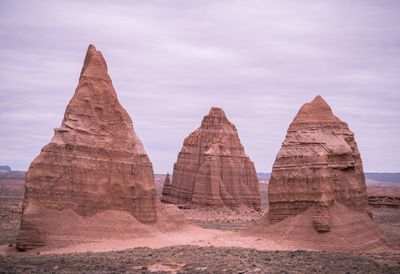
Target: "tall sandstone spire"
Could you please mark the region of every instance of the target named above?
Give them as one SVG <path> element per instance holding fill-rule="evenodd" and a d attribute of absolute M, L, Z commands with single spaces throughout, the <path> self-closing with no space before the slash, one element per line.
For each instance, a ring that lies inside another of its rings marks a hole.
<path fill-rule="evenodd" d="M 226 117 L 224 111 L 220 108 L 212 107 L 208 115 L 204 117 L 200 127 L 189 135 L 185 140 L 174 167 L 172 183 L 164 186 L 162 201 L 192 208 L 197 207 L 225 208 L 230 209 L 260 209 L 260 199 L 259 184 L 254 164 L 246 154 L 239 138 L 236 128 Z"/>
<path fill-rule="evenodd" d="M 330 107 L 322 97 L 318 96 L 311 102 L 303 105 L 290 125 L 285 139 L 274 163 L 269 184 L 269 212 L 254 226 L 244 231 L 243 234 L 263 236 L 287 248 L 294 249 L 331 250 L 352 250 L 359 251 L 384 250 L 393 246 L 371 218 L 367 209 L 368 201 L 362 163 L 359 151 L 352 132 L 347 125 L 334 115 Z"/>
<path fill-rule="evenodd" d="M 274 163 L 269 185 L 269 219 L 273 222 L 282 220 L 288 216 L 293 216 L 304 211 L 311 206 L 318 205 L 329 205 L 335 201 L 361 212 L 366 212 L 368 201 L 365 181 L 360 153 L 354 138 L 354 134 L 349 130 L 348 126 L 333 114 L 330 107 L 321 96 L 317 96 L 314 100 L 303 105 L 290 125 L 285 139 Z"/>
<path fill-rule="evenodd" d="M 17 248 L 23 250 L 44 245 L 53 238 L 54 234 L 61 233 L 67 223 L 63 223 L 63 214 L 88 220 L 97 214 L 109 210 L 125 212 L 132 216 L 142 223 L 152 223 L 156 221 L 156 213 L 155 190 L 152 165 L 142 145 L 133 128 L 132 121 L 128 114 L 120 104 L 107 71 L 107 65 L 102 54 L 91 44 L 88 49 L 75 94 L 67 106 L 61 126 L 55 129 L 54 137 L 41 151 L 31 164 L 26 177 L 25 194 L 21 224 L 17 239 Z M 72 232 L 76 234 L 81 227 L 77 224 L 69 224 Z M 94 232 L 102 223 L 90 223 L 90 229 Z M 63 237 L 72 237 L 72 235 L 63 235 Z"/>

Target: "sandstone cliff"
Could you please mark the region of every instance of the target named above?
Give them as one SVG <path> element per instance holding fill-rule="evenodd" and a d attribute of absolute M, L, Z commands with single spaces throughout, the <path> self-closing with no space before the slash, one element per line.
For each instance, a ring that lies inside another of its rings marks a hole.
<path fill-rule="evenodd" d="M 88 49 L 75 94 L 67 106 L 61 126 L 55 129 L 54 137 L 41 151 L 31 164 L 26 177 L 26 187 L 21 225 L 17 240 L 17 249 L 29 249 L 44 245 L 56 234 L 62 232 L 64 226 L 62 218 L 74 220 L 75 224 L 68 224 L 71 233 L 79 234 L 81 229 L 78 219 L 84 222 L 95 216 L 108 210 L 123 213 L 142 223 L 155 223 L 156 216 L 155 190 L 152 165 L 140 141 L 133 128 L 132 121 L 128 114 L 120 104 L 107 71 L 107 65 L 102 54 L 91 44 Z M 113 226 L 106 218 L 103 222 L 97 221 L 92 223 L 88 222 L 83 230 L 90 229 L 95 235 L 97 228 Z M 63 237 L 75 237 L 72 235 L 63 235 Z"/>
<path fill-rule="evenodd" d="M 245 152 L 238 135 L 236 128 L 226 117 L 223 109 L 213 107 L 203 120 L 200 127 L 189 135 L 185 140 L 174 167 L 172 183 L 165 186 L 162 199 L 163 202 L 176 204 L 186 208 L 203 207 L 235 209 L 260 209 L 260 199 L 259 184 L 254 165 Z"/>
<path fill-rule="evenodd" d="M 331 107 L 318 95 L 312 102 L 303 105 L 290 125 L 285 139 L 274 163 L 269 185 L 269 220 L 274 221 L 279 221 L 289 216 L 293 216 L 305 211 L 309 207 L 314 205 L 327 206 L 335 201 L 342 203 L 355 210 L 365 213 L 368 202 L 365 181 L 360 154 L 355 141 L 353 132 L 349 130 L 348 125 L 332 114 Z"/>
<path fill-rule="evenodd" d="M 368 201 L 361 157 L 353 134 L 346 124 L 334 115 L 330 107 L 319 95 L 312 102 L 303 105 L 289 127 L 287 134 L 273 166 L 271 177 L 269 183 L 269 212 L 254 226 L 243 232 L 244 234 L 261 235 L 289 248 L 343 250 L 381 250 L 392 246 L 380 229 L 373 221 L 367 209 Z"/>

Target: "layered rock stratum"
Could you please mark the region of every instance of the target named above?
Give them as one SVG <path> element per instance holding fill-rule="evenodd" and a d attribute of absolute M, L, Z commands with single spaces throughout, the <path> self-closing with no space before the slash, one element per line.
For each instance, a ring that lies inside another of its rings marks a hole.
<path fill-rule="evenodd" d="M 317 96 L 313 101 L 302 106 L 290 126 L 284 141 L 274 163 L 268 189 L 269 211 L 256 226 L 249 229 L 246 233 L 263 234 L 271 239 L 275 239 L 281 244 L 293 248 L 345 250 L 370 250 L 388 247 L 389 243 L 378 226 L 374 223 L 367 209 L 368 200 L 362 162 L 353 132 L 349 129 L 347 124 L 334 115 L 330 107 L 321 96 Z"/>
<path fill-rule="evenodd" d="M 168 197 L 170 194 L 171 185 L 170 176 L 168 172 L 167 175 L 166 175 L 162 189 L 162 197 Z"/>
<path fill-rule="evenodd" d="M 134 130 L 131 118 L 119 102 L 107 69 L 107 65 L 102 54 L 91 44 L 88 49 L 75 94 L 67 106 L 61 126 L 55 129 L 54 137 L 41 151 L 31 164 L 26 176 L 25 194 L 21 224 L 17 239 L 17 248 L 21 250 L 29 249 L 45 245 L 51 242 L 71 242 L 94 238 L 98 236 L 111 237 L 136 232 L 132 224 L 144 223 L 155 223 L 157 219 L 153 168 L 140 140 Z"/>
<path fill-rule="evenodd" d="M 259 184 L 254 164 L 246 154 L 240 141 L 236 127 L 229 121 L 221 108 L 213 107 L 203 119 L 200 127 L 189 135 L 185 140 L 174 167 L 171 184 L 166 184 L 163 191 L 162 202 L 171 203 L 187 208 L 193 208 L 206 207 L 226 209 L 260 209 L 260 199 Z"/>
<path fill-rule="evenodd" d="M 347 125 L 334 115 L 330 107 L 321 96 L 317 96 L 313 101 L 302 106 L 290 126 L 284 141 L 274 163 L 269 185 L 269 211 L 268 215 L 271 222 L 281 221 L 289 216 L 294 216 L 317 204 L 323 208 L 335 202 L 339 202 L 356 211 L 365 212 L 368 204 L 368 200 L 365 181 L 360 153 L 354 138 L 354 134 L 350 130 Z"/>

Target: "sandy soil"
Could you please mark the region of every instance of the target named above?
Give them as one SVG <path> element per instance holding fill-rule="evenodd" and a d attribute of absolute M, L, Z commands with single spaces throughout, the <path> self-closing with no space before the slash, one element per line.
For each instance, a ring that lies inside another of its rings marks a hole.
<path fill-rule="evenodd" d="M 22 203 L 24 190 L 24 180 L 0 179 L 0 245 L 9 243 L 15 241 L 17 231 L 19 227 L 20 223 L 20 219 L 22 207 Z"/>
<path fill-rule="evenodd" d="M 190 222 L 199 226 L 203 228 L 213 229 L 234 231 L 238 231 L 256 223 L 267 210 L 263 210 L 259 212 L 253 211 L 221 211 L 217 210 L 197 209 L 182 209 L 186 217 Z"/>
<path fill-rule="evenodd" d="M 385 235 L 400 246 L 400 208 L 393 208 L 382 207 L 378 208 L 369 208 L 372 213 L 374 217 L 375 223 L 376 221 L 384 232 Z"/>
<path fill-rule="evenodd" d="M 10 256 L 0 256 L 0 273 L 63 272 L 91 272 L 102 273 L 119 272 L 147 273 L 151 272 L 166 273 L 214 273 L 218 272 L 255 273 L 275 272 L 290 273 L 320 272 L 363 273 L 400 273 L 400 253 L 362 253 L 295 251 L 288 251 L 270 241 L 255 237 L 237 237 L 235 232 L 243 229 L 256 222 L 267 209 L 261 212 L 243 211 L 187 210 L 182 211 L 191 223 L 198 225 L 179 233 L 169 232 L 130 240 L 108 241 L 82 244 L 72 247 L 53 249 L 42 249 L 24 253 L 17 253 L 13 244 L 19 224 L 23 194 L 23 181 L 15 182 L 0 180 L 0 198 L 1 222 L 0 245 L 0 254 Z M 387 237 L 400 244 L 400 209 L 381 207 L 371 209 L 376 221 L 382 228 Z M 373 189 L 368 193 L 398 193 L 379 187 Z M 157 178 L 158 196 L 160 195 L 161 178 Z M 261 188 L 266 192 L 266 184 Z"/>
<path fill-rule="evenodd" d="M 372 183 L 368 185 L 367 190 L 368 196 L 383 196 L 400 197 L 400 186 L 387 185 L 383 184 Z"/>

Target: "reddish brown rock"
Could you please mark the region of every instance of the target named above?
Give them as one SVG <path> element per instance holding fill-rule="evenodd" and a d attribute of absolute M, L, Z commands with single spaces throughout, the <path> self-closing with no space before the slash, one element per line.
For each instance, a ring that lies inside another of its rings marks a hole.
<path fill-rule="evenodd" d="M 349 130 L 348 125 L 332 114 L 331 107 L 318 95 L 312 102 L 303 105 L 289 127 L 286 137 L 276 158 L 269 183 L 269 218 L 272 222 L 280 221 L 289 216 L 294 216 L 317 204 L 322 208 L 328 207 L 336 201 L 341 203 L 354 210 L 365 212 L 368 204 L 365 181 L 360 154 L 355 141 L 353 132 Z"/>
<path fill-rule="evenodd" d="M 162 202 L 172 203 L 186 208 L 205 207 L 235 209 L 260 209 L 260 199 L 259 184 L 254 164 L 246 154 L 239 138 L 236 128 L 226 117 L 223 109 L 213 107 L 203 120 L 200 127 L 189 135 L 184 141 L 183 147 L 174 166 L 172 184 L 167 184 L 163 191 Z"/>
<path fill-rule="evenodd" d="M 170 176 L 168 172 L 164 181 L 162 192 L 162 197 L 166 197 L 170 195 L 171 189 L 171 185 Z"/>
<path fill-rule="evenodd" d="M 285 139 L 275 161 L 269 183 L 269 212 L 262 218 L 258 224 L 244 232 L 245 234 L 262 235 L 274 240 L 278 243 L 289 248 L 343 250 L 375 250 L 386 249 L 391 245 L 380 229 L 369 216 L 367 209 L 368 201 L 361 157 L 353 134 L 346 124 L 332 114 L 331 107 L 318 95 L 312 102 L 303 105 L 290 125 Z"/>
<path fill-rule="evenodd" d="M 66 238 L 82 237 L 88 228 L 94 234 L 99 231 L 115 230 L 111 219 L 102 219 L 96 215 L 100 214 L 107 215 L 106 211 L 121 212 L 126 216 L 130 216 L 142 223 L 154 223 L 156 219 L 155 189 L 152 165 L 140 141 L 133 128 L 132 121 L 128 114 L 120 104 L 107 71 L 107 66 L 102 54 L 91 44 L 87 52 L 77 88 L 73 97 L 67 106 L 61 127 L 55 129 L 55 133 L 50 143 L 43 147 L 39 155 L 31 164 L 26 177 L 26 188 L 21 225 L 17 240 L 17 248 L 28 249 L 44 245 L 55 238 L 57 233 Z M 68 224 L 69 232 L 62 231 L 68 225 L 62 221 L 74 220 Z"/>

